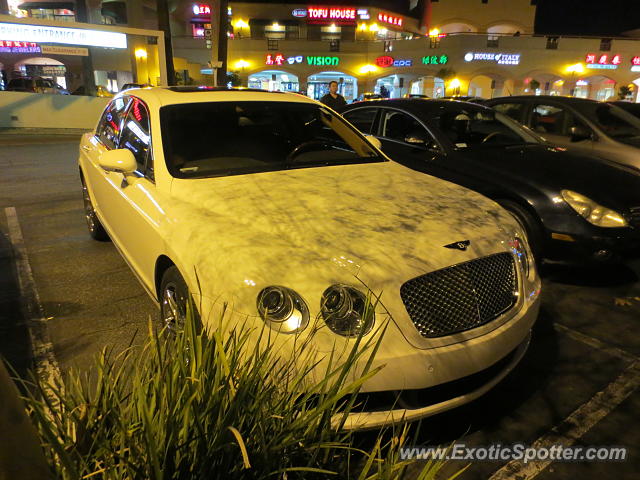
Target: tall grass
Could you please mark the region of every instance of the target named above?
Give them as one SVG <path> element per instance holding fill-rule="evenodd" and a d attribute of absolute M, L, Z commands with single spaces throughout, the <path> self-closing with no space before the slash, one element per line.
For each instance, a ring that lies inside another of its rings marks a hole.
<path fill-rule="evenodd" d="M 302 342 L 296 349 L 302 357 L 285 359 L 267 340 L 270 330 L 255 332 L 243 328 L 200 331 L 192 315 L 188 315 L 184 331 L 171 338 L 149 326 L 148 339 L 142 349 L 130 349 L 116 356 L 103 349 L 88 374 L 72 370 L 66 374 L 64 385 L 46 386 L 36 379 L 24 398 L 40 437 L 54 476 L 61 479 L 260 479 L 337 478 L 360 479 L 400 479 L 409 464 L 399 459 L 399 449 L 410 439 L 407 425 L 380 435 L 368 451 L 353 447 L 353 433 L 332 428 L 332 418 L 347 414 L 362 383 L 377 372 L 367 367 L 361 378 L 349 382 L 347 374 L 356 361 L 364 361 L 370 366 L 378 344 L 358 339 L 345 362 L 330 362 L 324 379 L 308 384 L 309 373 L 316 364 L 308 343 Z M 423 463 L 419 479 L 432 478 L 441 467 L 440 462 Z M 300 368 L 300 360 L 305 354 L 307 359 Z"/>

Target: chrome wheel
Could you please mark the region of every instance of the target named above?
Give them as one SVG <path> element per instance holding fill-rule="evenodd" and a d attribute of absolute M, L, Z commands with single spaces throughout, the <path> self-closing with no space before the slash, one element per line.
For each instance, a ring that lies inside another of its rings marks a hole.
<path fill-rule="evenodd" d="M 165 287 L 163 291 L 162 303 L 161 307 L 162 311 L 162 318 L 164 325 L 169 332 L 174 334 L 184 329 L 186 317 L 186 299 L 178 293 L 176 285 L 172 283 L 168 283 Z"/>
<path fill-rule="evenodd" d="M 85 215 L 86 221 L 90 232 L 92 233 L 96 231 L 97 218 L 90 198 L 87 186 L 83 182 L 82 186 Z"/>
<path fill-rule="evenodd" d="M 97 215 L 94 207 L 86 184 L 84 179 L 81 174 L 81 181 L 85 218 L 90 235 L 93 239 L 101 241 L 109 240 L 109 236 L 104 229 Z"/>

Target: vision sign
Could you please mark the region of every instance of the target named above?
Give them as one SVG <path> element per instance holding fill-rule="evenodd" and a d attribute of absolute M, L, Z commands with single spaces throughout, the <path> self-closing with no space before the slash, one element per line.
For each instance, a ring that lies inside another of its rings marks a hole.
<path fill-rule="evenodd" d="M 307 13 L 308 23 L 317 24 L 330 24 L 332 23 L 344 25 L 353 25 L 356 23 L 357 9 L 353 7 L 335 7 L 313 6 L 309 6 L 307 9 Z"/>

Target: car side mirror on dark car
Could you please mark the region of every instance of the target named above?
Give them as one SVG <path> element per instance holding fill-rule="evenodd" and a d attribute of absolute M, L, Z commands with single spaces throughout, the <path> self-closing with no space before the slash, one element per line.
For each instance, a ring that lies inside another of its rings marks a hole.
<path fill-rule="evenodd" d="M 410 134 L 406 136 L 404 140 L 405 142 L 414 146 L 425 146 L 426 144 L 426 139 L 420 137 L 416 135 Z"/>
<path fill-rule="evenodd" d="M 570 138 L 571 142 L 579 142 L 579 141 L 591 139 L 592 137 L 591 131 L 586 128 L 582 126 L 577 125 L 570 128 Z"/>

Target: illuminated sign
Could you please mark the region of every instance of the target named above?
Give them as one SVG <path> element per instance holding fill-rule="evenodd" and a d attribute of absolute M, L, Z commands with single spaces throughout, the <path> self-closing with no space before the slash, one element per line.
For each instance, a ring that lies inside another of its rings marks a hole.
<path fill-rule="evenodd" d="M 589 85 L 589 82 L 584 80 L 579 80 L 577 81 L 576 82 L 576 86 L 585 86 Z"/>
<path fill-rule="evenodd" d="M 464 59 L 466 62 L 479 61 L 492 61 L 498 64 L 503 65 L 519 65 L 520 61 L 520 54 L 513 54 L 499 53 L 469 52 L 464 55 Z"/>
<path fill-rule="evenodd" d="M 46 43 L 64 44 L 102 47 L 111 48 L 127 48 L 127 38 L 126 34 L 122 33 L 106 31 L 36 25 L 4 23 L 0 23 L 0 37 L 12 41 Z"/>
<path fill-rule="evenodd" d="M 362 20 L 366 20 L 370 19 L 370 15 L 368 10 L 366 9 L 358 9 L 357 12 L 358 17 Z"/>
<path fill-rule="evenodd" d="M 211 9 L 209 5 L 203 4 L 194 4 L 193 7 L 193 11 L 194 15 L 205 15 L 210 16 L 211 14 Z"/>
<path fill-rule="evenodd" d="M 375 59 L 376 65 L 384 68 L 393 66 L 394 67 L 409 67 L 413 65 L 413 59 L 395 59 L 390 56 L 380 56 Z"/>
<path fill-rule="evenodd" d="M 339 57 L 327 56 L 301 56 L 303 55 L 285 57 L 282 53 L 278 53 L 276 54 L 267 54 L 265 62 L 266 65 L 284 65 L 285 63 L 291 65 L 303 63 L 306 58 L 306 64 L 314 66 L 335 66 L 339 64 Z"/>
<path fill-rule="evenodd" d="M 41 53 L 41 47 L 37 44 L 33 42 L 10 41 L 6 41 L 0 40 L 0 53 Z"/>
<path fill-rule="evenodd" d="M 41 53 L 46 54 L 70 55 L 77 56 L 89 56 L 89 49 L 82 47 L 73 47 L 50 45 L 41 45 Z"/>
<path fill-rule="evenodd" d="M 318 56 L 307 56 L 306 58 L 308 65 L 321 66 L 334 66 L 339 64 L 339 57 L 332 57 L 326 56 L 328 57 Z"/>
<path fill-rule="evenodd" d="M 402 26 L 403 24 L 403 18 L 385 13 L 382 12 L 377 15 L 378 20 L 393 25 L 398 26 Z"/>
<path fill-rule="evenodd" d="M 298 8 L 293 10 L 292 13 L 293 16 L 299 18 L 303 18 L 307 16 L 307 10 L 302 8 Z"/>
<path fill-rule="evenodd" d="M 449 56 L 445 55 L 431 55 L 433 56 L 428 56 L 422 57 L 422 63 L 426 65 L 443 65 L 448 63 Z"/>
<path fill-rule="evenodd" d="M 394 58 L 390 56 L 381 56 L 376 58 L 375 62 L 377 66 L 382 67 L 388 67 L 392 66 L 394 62 Z"/>
<path fill-rule="evenodd" d="M 309 6 L 307 10 L 308 23 L 324 23 L 349 24 L 355 24 L 356 19 L 357 9 L 352 7 L 323 7 Z"/>
<path fill-rule="evenodd" d="M 622 62 L 621 56 L 617 54 L 610 56 L 607 54 L 598 54 L 590 53 L 585 56 L 585 61 L 587 68 L 592 69 L 617 69 Z"/>

